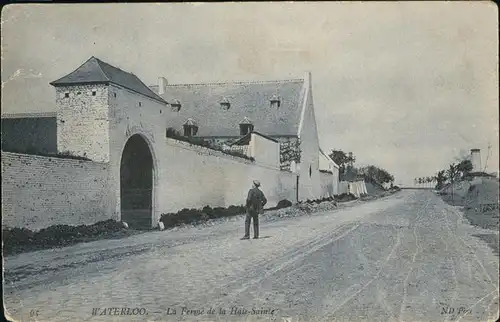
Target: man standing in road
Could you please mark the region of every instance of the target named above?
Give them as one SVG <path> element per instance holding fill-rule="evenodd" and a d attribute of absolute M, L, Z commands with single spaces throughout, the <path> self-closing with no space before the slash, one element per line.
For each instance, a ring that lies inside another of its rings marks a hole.
<path fill-rule="evenodd" d="M 253 180 L 253 187 L 249 190 L 246 202 L 246 208 L 247 212 L 245 222 L 245 235 L 242 240 L 250 238 L 250 222 L 253 218 L 254 234 L 254 239 L 259 239 L 259 214 L 262 213 L 263 209 L 267 202 L 267 200 L 263 192 L 259 189 L 260 183 L 258 180 Z"/>

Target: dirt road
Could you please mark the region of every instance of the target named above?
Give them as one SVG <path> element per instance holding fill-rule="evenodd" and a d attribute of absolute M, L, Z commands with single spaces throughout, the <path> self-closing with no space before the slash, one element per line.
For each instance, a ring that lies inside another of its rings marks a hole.
<path fill-rule="evenodd" d="M 120 240 L 105 240 L 58 249 L 22 254 L 6 258 L 4 300 L 7 310 L 16 320 L 61 321 L 71 320 L 134 321 L 409 321 L 480 321 L 495 320 L 498 316 L 498 258 L 486 244 L 475 236 L 486 231 L 469 225 L 455 208 L 446 204 L 430 191 L 402 191 L 392 196 L 325 213 L 261 223 L 261 240 L 241 241 L 243 224 L 241 220 L 222 223 L 209 227 L 147 233 Z"/>

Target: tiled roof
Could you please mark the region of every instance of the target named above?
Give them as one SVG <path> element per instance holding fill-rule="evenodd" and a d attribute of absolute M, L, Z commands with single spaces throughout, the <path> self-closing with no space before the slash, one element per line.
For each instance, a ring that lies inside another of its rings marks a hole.
<path fill-rule="evenodd" d="M 244 82 L 222 83 L 167 85 L 162 98 L 169 102 L 177 100 L 183 105 L 178 112 L 172 109 L 167 113 L 167 125 L 179 131 L 187 118 L 194 118 L 199 125 L 198 136 L 205 137 L 229 136 L 236 137 L 240 136 L 239 123 L 246 118 L 251 121 L 254 126 L 254 130 L 269 136 L 297 136 L 300 120 L 303 96 L 304 79 L 299 79 L 289 80 L 261 82 Z M 270 100 L 276 97 L 280 97 L 280 107 L 271 107 Z M 220 104 L 224 101 L 230 101 L 230 109 L 224 109 Z M 150 86 L 153 90 L 158 91 L 158 86 Z"/>
<path fill-rule="evenodd" d="M 255 134 L 267 139 L 276 143 L 280 143 L 278 141 L 272 138 L 262 134 L 258 132 L 253 131 L 253 132 L 247 134 L 242 137 L 235 142 L 234 142 L 230 144 L 231 146 L 236 145 L 248 145 L 251 139 L 251 135 L 254 134 Z"/>
<path fill-rule="evenodd" d="M 184 125 L 197 126 L 197 122 L 191 118 L 188 118 L 186 122 L 185 121 Z"/>
<path fill-rule="evenodd" d="M 243 117 L 245 118 L 241 121 L 240 120 L 240 124 L 248 124 L 252 125 L 253 124 L 251 120 L 247 117 Z"/>
<path fill-rule="evenodd" d="M 112 83 L 123 87 L 163 103 L 167 103 L 141 81 L 138 77 L 131 73 L 126 72 L 109 64 L 108 64 L 93 56 L 75 70 L 67 75 L 57 80 L 49 83 L 54 86 L 60 86 L 86 84 L 95 84 Z"/>

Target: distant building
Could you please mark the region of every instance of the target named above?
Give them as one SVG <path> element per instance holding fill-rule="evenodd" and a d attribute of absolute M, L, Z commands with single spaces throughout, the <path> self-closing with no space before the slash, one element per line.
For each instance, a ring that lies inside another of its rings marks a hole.
<path fill-rule="evenodd" d="M 7 151 L 23 153 L 57 153 L 57 121 L 55 112 L 49 112 L 47 113 L 28 113 L 6 114 L 1 114 L 1 128 L 2 150 Z"/>

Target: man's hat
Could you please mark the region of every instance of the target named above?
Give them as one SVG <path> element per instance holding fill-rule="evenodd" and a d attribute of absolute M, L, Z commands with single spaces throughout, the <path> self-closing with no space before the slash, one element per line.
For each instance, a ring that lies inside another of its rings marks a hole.
<path fill-rule="evenodd" d="M 261 185 L 259 181 L 258 180 L 254 180 L 253 183 L 255 186 L 259 187 Z"/>

